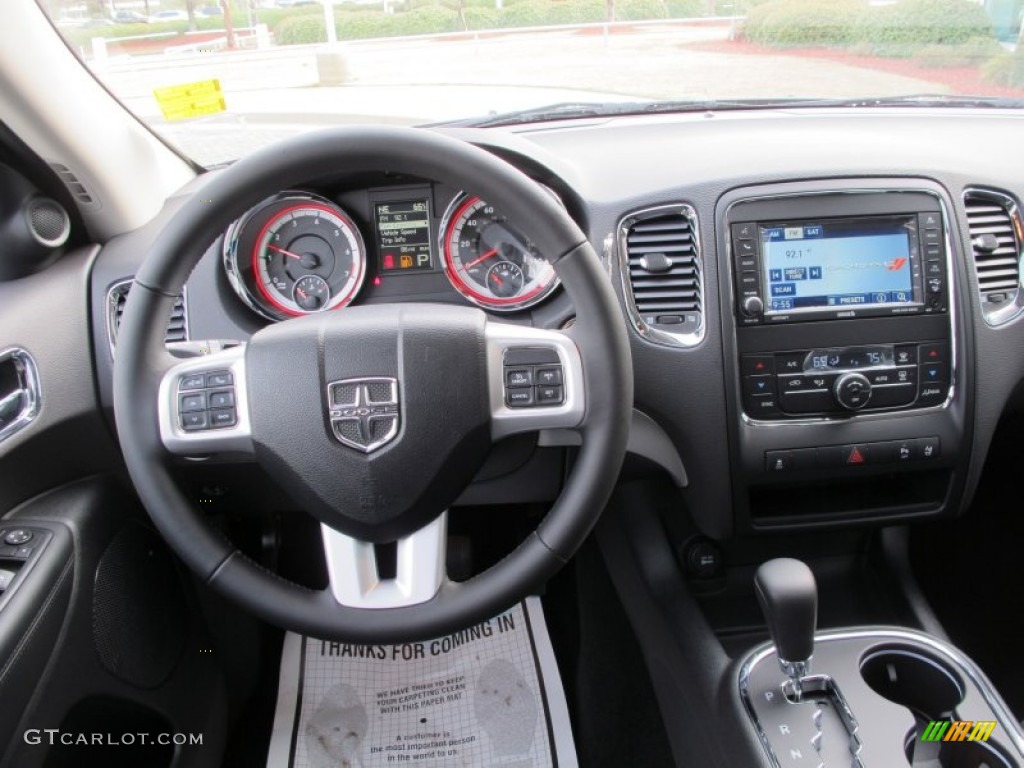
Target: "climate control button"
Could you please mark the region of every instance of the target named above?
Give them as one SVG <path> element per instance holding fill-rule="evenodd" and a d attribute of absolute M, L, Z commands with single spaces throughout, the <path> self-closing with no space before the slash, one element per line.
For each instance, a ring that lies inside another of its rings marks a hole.
<path fill-rule="evenodd" d="M 843 407 L 849 410 L 858 410 L 866 406 L 871 395 L 872 386 L 867 377 L 859 373 L 846 373 L 838 378 L 835 385 L 834 394 L 836 401 Z"/>

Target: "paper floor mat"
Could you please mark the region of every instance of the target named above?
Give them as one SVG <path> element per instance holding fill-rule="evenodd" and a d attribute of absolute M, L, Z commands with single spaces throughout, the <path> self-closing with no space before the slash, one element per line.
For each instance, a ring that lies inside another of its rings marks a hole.
<path fill-rule="evenodd" d="M 504 768 L 573 768 L 577 763 L 566 703 L 539 599 L 532 596 L 501 615 L 463 631 L 429 641 L 408 644 L 358 645 L 328 642 L 288 632 L 283 647 L 275 720 L 267 768 L 372 768 L 405 764 L 433 768 L 456 766 L 500 766 Z"/>

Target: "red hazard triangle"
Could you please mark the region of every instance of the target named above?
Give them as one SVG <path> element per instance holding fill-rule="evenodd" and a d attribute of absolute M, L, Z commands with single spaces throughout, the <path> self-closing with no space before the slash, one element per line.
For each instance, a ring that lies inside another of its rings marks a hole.
<path fill-rule="evenodd" d="M 865 462 L 865 459 L 863 455 L 857 447 L 854 447 L 850 453 L 847 458 L 847 464 L 861 464 Z"/>

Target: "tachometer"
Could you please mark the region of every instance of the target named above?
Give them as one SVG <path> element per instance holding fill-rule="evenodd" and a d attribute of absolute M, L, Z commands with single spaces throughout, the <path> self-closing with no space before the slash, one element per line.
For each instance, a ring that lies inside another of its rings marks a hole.
<path fill-rule="evenodd" d="M 507 218 L 479 197 L 461 195 L 449 206 L 442 223 L 442 248 L 447 276 L 455 288 L 472 302 L 491 310 L 510 311 L 526 308 L 542 300 L 556 288 L 559 282 L 552 266 L 538 251 L 535 245 L 510 224 Z"/>
<path fill-rule="evenodd" d="M 324 198 L 307 194 L 288 193 L 277 196 L 256 207 L 228 230 L 224 248 L 225 266 L 236 291 L 250 306 L 271 319 L 280 319 L 343 307 L 352 301 L 362 285 L 366 270 L 366 250 L 360 233 L 350 218 L 340 208 Z"/>

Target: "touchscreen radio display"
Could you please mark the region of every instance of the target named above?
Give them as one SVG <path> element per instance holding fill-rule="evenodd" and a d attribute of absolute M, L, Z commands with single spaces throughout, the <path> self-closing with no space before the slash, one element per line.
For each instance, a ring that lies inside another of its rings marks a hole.
<path fill-rule="evenodd" d="M 917 303 L 915 296 L 916 228 L 913 216 L 821 220 L 758 225 L 763 267 L 763 280 L 766 314 L 805 310 L 871 307 Z"/>

